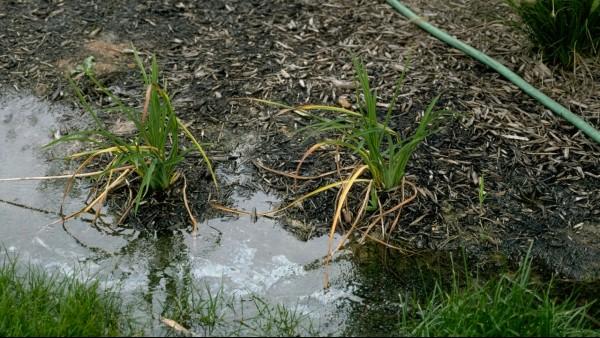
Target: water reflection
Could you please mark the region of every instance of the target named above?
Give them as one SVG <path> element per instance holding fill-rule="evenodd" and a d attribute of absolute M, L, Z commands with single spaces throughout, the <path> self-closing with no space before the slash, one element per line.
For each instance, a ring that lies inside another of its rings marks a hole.
<path fill-rule="evenodd" d="M 87 276 L 96 276 L 108 286 L 119 286 L 125 300 L 144 302 L 139 307 L 140 315 L 151 313 L 154 320 L 148 327 L 147 334 L 164 334 L 164 329 L 156 320 L 178 304 L 180 299 L 189 297 L 197 286 L 206 285 L 211 291 L 222 289 L 225 294 L 246 297 L 255 294 L 271 304 L 282 304 L 299 309 L 317 321 L 324 320 L 333 331 L 342 324 L 344 316 L 337 309 L 337 303 L 355 299 L 353 289 L 348 287 L 348 278 L 353 275 L 351 262 L 339 260 L 329 268 L 333 288 L 327 291 L 323 290 L 323 268 L 313 262 L 321 260 L 327 249 L 327 237 L 322 237 L 303 242 L 284 230 L 276 220 L 260 218 L 255 223 L 248 217 L 221 216 L 201 223 L 197 234 L 192 235 L 182 229 L 161 233 L 111 225 L 110 217 L 106 218 L 107 224 L 92 224 L 84 217 L 47 226 L 57 220 L 57 212 L 62 201 L 64 181 L 25 181 L 19 182 L 1 183 L 0 198 L 12 203 L 0 203 L 0 236 L 2 244 L 18 252 L 22 259 L 50 269 L 58 269 L 66 273 L 83 272 Z M 0 177 L 37 176 L 61 174 L 63 161 L 48 161 L 48 154 L 40 150 L 62 126 L 57 121 L 72 113 L 63 107 L 50 105 L 29 95 L 0 97 L 0 139 L 6 143 L 0 149 Z M 233 206 L 249 210 L 269 210 L 278 202 L 276 197 L 262 192 L 234 191 L 231 199 Z M 66 213 L 78 210 L 84 204 L 88 183 L 81 181 L 66 201 Z M 50 157 L 61 158 L 60 149 L 53 149 Z"/>

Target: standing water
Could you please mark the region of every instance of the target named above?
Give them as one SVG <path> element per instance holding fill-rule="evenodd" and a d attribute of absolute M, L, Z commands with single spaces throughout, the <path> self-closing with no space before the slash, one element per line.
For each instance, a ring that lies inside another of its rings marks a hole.
<path fill-rule="evenodd" d="M 146 334 L 163 335 L 167 333 L 159 320 L 184 281 L 242 299 L 255 295 L 270 304 L 280 304 L 306 315 L 316 326 L 321 334 L 340 332 L 344 325 L 344 304 L 360 302 L 360 298 L 353 294 L 353 265 L 347 260 L 339 259 L 326 269 L 320 263 L 327 249 L 327 236 L 301 242 L 271 219 L 260 218 L 254 222 L 248 217 L 224 217 L 205 221 L 194 236 L 183 230 L 167 235 L 162 235 L 125 228 L 103 229 L 94 226 L 83 218 L 71 220 L 64 225 L 58 221 L 66 180 L 19 180 L 0 183 L 0 244 L 9 252 L 17 253 L 22 261 L 29 261 L 46 269 L 100 279 L 104 285 L 117 287 L 127 301 L 144 303 L 139 317 L 149 317 L 147 311 L 151 311 L 152 325 L 147 326 Z M 59 134 L 65 118 L 71 123 L 82 120 L 80 116 L 62 106 L 51 105 L 30 95 L 10 94 L 0 98 L 0 137 L 4 145 L 0 149 L 0 178 L 59 175 L 65 172 L 63 157 L 69 152 L 65 149 L 41 150 L 42 146 Z M 259 191 L 248 197 L 234 194 L 235 207 L 247 210 L 268 210 L 279 200 L 274 196 Z M 80 181 L 65 201 L 65 213 L 76 211 L 83 206 L 87 193 L 87 181 Z M 327 270 L 331 284 L 328 290 L 323 290 L 323 278 Z"/>

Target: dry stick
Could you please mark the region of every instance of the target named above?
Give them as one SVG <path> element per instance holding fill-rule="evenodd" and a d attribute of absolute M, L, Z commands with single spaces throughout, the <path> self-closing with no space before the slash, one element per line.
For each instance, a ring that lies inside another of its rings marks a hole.
<path fill-rule="evenodd" d="M 395 229 L 402 211 L 402 209 L 401 207 L 394 221 L 390 227 L 389 232 L 389 236 Z M 402 199 L 404 199 L 405 193 L 405 182 L 406 184 L 405 176 L 402 177 L 401 193 Z"/>
<path fill-rule="evenodd" d="M 187 195 L 186 191 L 187 187 L 187 181 L 185 175 L 182 175 L 184 181 L 183 192 L 182 190 L 183 195 L 184 205 L 187 211 L 193 226 L 192 232 L 195 233 L 197 229 L 197 222 L 194 216 L 193 215 L 188 203 Z"/>
<path fill-rule="evenodd" d="M 393 212 L 402 207 L 413 200 L 417 197 L 418 191 L 416 187 L 412 182 L 406 181 L 407 184 L 410 185 L 414 192 L 407 200 L 403 200 L 402 202 L 390 209 L 384 212 L 381 216 L 385 216 Z"/>
<path fill-rule="evenodd" d="M 87 195 L 85 199 L 85 204 L 87 204 L 87 203 L 92 197 L 97 195 L 99 189 L 98 188 L 98 184 L 94 184 L 89 190 Z"/>
<path fill-rule="evenodd" d="M 379 196 L 377 196 L 377 200 L 378 208 L 379 212 L 380 212 L 381 221 L 382 237 L 385 233 L 385 227 L 384 218 L 385 217 L 381 216 L 383 213 L 383 207 L 380 200 Z"/>
<path fill-rule="evenodd" d="M 393 221 L 389 227 L 389 229 L 387 233 L 387 238 L 390 238 L 393 231 L 395 230 L 400 218 L 403 208 L 401 207 L 396 215 Z M 401 189 L 401 193 L 402 199 L 404 199 L 405 193 L 404 187 L 405 181 L 404 177 L 403 177 Z M 384 235 L 386 235 L 385 232 L 384 230 Z"/>
<path fill-rule="evenodd" d="M 381 218 L 382 226 L 383 228 L 383 212 L 381 204 L 379 197 L 377 199 L 378 209 Z M 373 227 L 377 224 L 377 221 L 373 221 L 375 222 L 370 223 L 368 227 L 367 228 L 366 232 L 369 233 Z M 360 241 L 364 241 L 364 236 L 363 238 L 362 237 Z"/>
<path fill-rule="evenodd" d="M 340 146 L 338 145 L 336 145 L 336 149 L 334 154 L 334 158 L 336 167 L 336 170 L 339 176 L 341 177 L 340 158 Z"/>
<path fill-rule="evenodd" d="M 122 183 L 123 181 L 132 170 L 126 170 L 109 185 L 107 184 L 105 188 L 100 194 L 101 195 L 97 197 L 85 207 L 79 211 L 68 216 L 64 218 L 64 222 L 65 221 L 78 215 L 87 212 L 92 209 L 94 205 L 95 205 L 102 200 L 106 199 L 106 197 L 110 191 Z"/>
<path fill-rule="evenodd" d="M 18 181 L 33 180 L 49 180 L 62 179 L 77 178 L 81 178 L 95 176 L 101 174 L 106 171 L 96 171 L 92 172 L 77 174 L 70 174 L 51 176 L 38 176 L 24 177 L 4 178 L 0 178 L 0 182 Z M 133 164 L 128 166 L 125 166 L 112 169 L 109 171 L 120 171 L 134 168 Z"/>
<path fill-rule="evenodd" d="M 270 218 L 274 218 L 275 217 L 271 214 L 275 212 L 260 212 L 260 213 L 252 211 L 252 212 L 247 211 L 238 209 L 231 208 L 218 204 L 211 202 L 211 206 L 216 209 L 222 211 L 240 215 L 248 215 L 252 216 L 253 215 Z"/>
<path fill-rule="evenodd" d="M 60 214 L 56 212 L 34 207 L 28 206 L 27 205 L 14 202 L 5 200 L 4 199 L 0 199 L 0 200 L 1 203 L 5 203 L 10 205 L 38 212 L 48 214 L 60 215 Z"/>
<path fill-rule="evenodd" d="M 122 183 L 122 182 L 127 176 L 131 171 L 131 169 L 128 169 L 121 174 L 110 186 L 106 187 L 104 191 L 97 197 L 91 202 L 83 208 L 78 211 L 66 216 L 62 216 L 62 205 L 61 208 L 61 219 L 57 220 L 44 226 L 49 226 L 58 223 L 62 221 L 63 225 L 68 220 L 76 217 L 81 214 L 89 211 L 92 207 L 94 205 L 105 195 L 111 190 L 117 186 Z"/>
<path fill-rule="evenodd" d="M 275 107 L 282 108 L 275 116 L 279 116 L 290 111 L 291 111 L 303 117 L 309 116 L 309 114 L 304 111 L 299 107 L 294 107 L 279 103 L 267 100 L 253 98 L 243 97 L 235 97 L 231 99 L 234 100 L 247 100 L 264 104 L 270 105 Z"/>
<path fill-rule="evenodd" d="M 101 218 L 101 214 L 102 208 L 104 205 L 106 201 L 107 197 L 107 195 L 104 195 L 102 199 L 97 202 L 96 205 L 97 206 L 95 212 L 94 217 L 92 220 L 92 224 L 96 226 L 96 222 L 100 219 L 104 224 L 104 222 Z M 93 209 L 94 208 L 90 209 L 93 210 Z"/>
<path fill-rule="evenodd" d="M 126 205 L 125 211 L 123 213 L 119 219 L 117 223 L 117 225 L 119 225 L 123 223 L 126 217 L 127 217 L 134 205 L 133 200 L 133 194 L 131 189 L 132 188 L 128 188 L 129 193 L 128 195 L 128 199 L 125 205 Z M 129 187 L 129 183 L 126 179 L 126 183 Z"/>
<path fill-rule="evenodd" d="M 369 225 L 364 233 L 363 238 L 362 236 L 361 241 L 365 241 L 364 240 L 370 232 L 373 226 L 374 226 L 381 220 L 383 223 L 383 218 L 387 215 L 401 208 L 415 199 L 418 193 L 416 187 L 411 183 L 407 181 L 408 182 L 404 182 L 407 183 L 413 188 L 414 192 L 408 199 L 404 199 L 404 195 L 403 200 L 397 205 L 390 209 L 384 212 L 380 213 Z"/>
<path fill-rule="evenodd" d="M 365 196 L 354 221 L 350 229 L 344 234 L 337 247 L 333 250 L 332 254 L 341 249 L 344 245 L 346 241 L 352 233 L 356 228 L 364 213 L 369 200 L 370 191 L 372 187 L 373 181 L 372 181 L 367 185 Z"/>
<path fill-rule="evenodd" d="M 392 223 L 389 230 L 387 234 L 388 238 L 390 237 L 392 233 L 395 229 L 399 221 L 401 215 L 402 207 L 396 215 L 393 222 Z"/>
<path fill-rule="evenodd" d="M 60 208 L 60 214 L 63 215 L 63 210 L 64 204 L 69 193 L 73 186 L 74 181 L 78 172 L 82 170 L 92 160 L 104 152 L 95 152 L 90 155 L 79 167 L 68 181 L 64 192 L 63 197 Z M 88 207 L 85 213 L 92 209 L 95 205 L 99 203 L 103 204 L 107 197 L 108 191 L 102 193 L 90 203 L 86 206 Z M 110 179 L 114 171 L 113 169 L 108 170 L 109 176 L 108 181 L 105 185 L 106 189 L 112 190 L 116 185 L 114 186 L 110 183 Z M 107 167 L 111 167 L 111 165 L 116 160 L 112 160 Z M 97 191 L 94 191 L 93 196 L 96 197 Z M 92 222 L 96 223 L 95 222 L 97 217 L 95 217 Z M 124 170 L 129 173 L 131 169 Z M 135 166 L 127 166 L 131 168 L 135 168 Z M 99 211 L 95 214 L 99 215 Z M 126 177 L 122 175 L 119 177 Z M 119 181 L 118 185 L 122 181 Z"/>
<path fill-rule="evenodd" d="M 250 160 L 254 165 L 264 170 L 283 176 L 299 180 L 309 180 L 322 178 L 336 174 L 337 171 L 332 171 L 321 174 L 314 176 L 301 176 L 294 173 L 290 173 L 282 171 L 277 170 L 266 166 L 260 162 L 255 160 Z M 345 171 L 355 169 L 355 166 L 348 167 L 344 167 L 339 169 Z"/>
<path fill-rule="evenodd" d="M 415 254 L 415 252 L 402 248 L 393 245 L 387 242 L 385 242 L 375 237 L 374 237 L 366 232 L 363 232 L 364 237 L 367 237 L 372 240 L 389 248 L 392 249 L 396 250 L 404 254 Z"/>
<path fill-rule="evenodd" d="M 327 144 L 323 143 L 317 143 L 312 146 L 304 153 L 297 166 L 295 173 L 296 176 L 299 176 L 300 170 L 303 163 L 305 159 L 313 153 L 318 149 Z M 296 178 L 294 181 L 294 186 L 298 185 L 297 184 Z"/>
<path fill-rule="evenodd" d="M 75 177 L 85 166 L 93 160 L 93 158 L 97 156 L 96 154 L 92 154 L 80 165 L 74 173 L 68 180 L 66 185 L 65 188 L 59 211 L 62 217 L 63 214 L 64 216 L 63 210 L 64 204 L 68 195 L 72 188 Z"/>
<path fill-rule="evenodd" d="M 253 212 L 231 208 L 212 202 L 210 203 L 212 207 L 219 210 L 236 214 L 254 215 L 264 217 L 268 217 L 270 218 L 275 217 L 276 214 L 288 209 L 297 204 L 307 199 L 320 193 L 344 184 L 349 182 L 349 180 L 344 180 L 336 182 L 323 186 L 304 195 L 291 202 L 287 205 L 283 207 L 267 212 Z M 353 183 L 362 182 L 368 182 L 371 180 L 363 179 L 356 179 Z"/>
<path fill-rule="evenodd" d="M 363 165 L 358 167 L 348 180 L 346 180 L 343 186 L 341 191 L 339 200 L 336 207 L 331 228 L 330 231 L 328 243 L 328 253 L 325 264 L 327 267 L 332 257 L 332 249 L 333 239 L 337 225 L 341 217 L 341 213 L 343 206 L 347 199 L 348 194 L 350 190 L 354 184 L 358 179 L 363 172 L 368 169 L 368 165 Z M 329 285 L 329 281 L 328 274 L 326 271 L 324 278 L 324 285 L 326 289 Z"/>
<path fill-rule="evenodd" d="M 93 205 L 92 206 L 91 210 L 93 210 L 95 206 L 96 208 L 94 217 L 92 221 L 92 224 L 96 224 L 97 219 L 99 218 L 102 207 L 103 206 L 105 201 L 106 201 L 107 195 L 102 195 L 101 193 L 101 198 Z M 111 172 L 108 177 L 106 182 L 106 186 L 111 184 L 112 176 L 112 172 Z"/>
<path fill-rule="evenodd" d="M 95 157 L 103 153 L 103 151 L 93 153 L 81 164 L 75 172 L 69 179 L 67 183 L 61 204 L 60 211 L 60 216 L 64 215 L 63 210 L 64 203 L 68 194 L 72 188 L 73 184 L 75 178 L 81 177 L 82 174 L 76 174 L 81 170 Z M 125 166 L 109 169 L 110 170 L 99 171 L 99 174 L 106 172 L 110 173 L 109 174 L 108 182 L 104 185 L 105 187 L 109 186 L 112 175 L 115 172 L 124 170 L 130 172 L 137 167 L 134 165 Z M 92 206 L 100 202 L 104 205 L 104 202 L 107 198 L 107 194 L 102 193 L 99 197 L 103 197 L 102 201 L 96 197 L 97 195 L 98 188 L 94 186 L 94 191 L 92 194 L 91 190 L 86 200 L 91 196 L 95 197 L 94 201 L 87 205 Z M 95 223 L 95 222 L 99 215 L 100 209 L 96 213 L 96 217 L 91 221 Z M 109 163 L 108 167 L 110 167 L 115 160 L 113 160 Z M 120 181 L 117 185 L 121 183 L 124 179 L 117 179 Z M 114 189 L 115 185 L 109 188 L 110 190 Z M 119 177 L 127 177 L 122 175 Z M 86 212 L 90 210 L 88 209 Z"/>
<path fill-rule="evenodd" d="M 47 180 L 66 179 L 70 178 L 74 175 L 72 174 L 67 174 L 69 175 L 46 176 L 19 177 L 11 178 L 2 178 L 1 177 L 0 182 L 19 181 L 32 180 Z M 98 171 L 94 172 L 92 172 L 80 174 L 76 174 L 76 178 L 87 177 L 95 176 L 100 174 L 104 171 Z"/>

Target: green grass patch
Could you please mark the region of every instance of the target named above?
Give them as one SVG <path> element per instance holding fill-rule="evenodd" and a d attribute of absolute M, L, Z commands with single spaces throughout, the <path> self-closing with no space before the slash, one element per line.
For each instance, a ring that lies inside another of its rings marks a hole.
<path fill-rule="evenodd" d="M 592 325 L 587 314 L 589 306 L 578 306 L 572 298 L 563 301 L 559 301 L 551 297 L 552 282 L 545 289 L 531 281 L 531 260 L 528 255 L 514 275 L 507 274 L 483 283 L 467 274 L 464 283 L 459 283 L 455 273 L 450 291 L 444 291 L 438 283 L 426 302 L 408 301 L 403 311 L 398 333 L 402 335 L 417 336 L 599 336 L 600 330 L 591 329 Z"/>
<path fill-rule="evenodd" d="M 56 274 L 50 274 L 30 266 L 23 269 L 18 268 L 16 258 L 7 258 L 0 267 L 0 336 L 117 336 L 133 334 L 128 317 L 124 312 L 121 301 L 117 294 L 100 288 L 97 282 L 82 283 L 75 278 Z"/>
<path fill-rule="evenodd" d="M 148 326 L 155 315 L 151 309 L 138 308 L 144 312 L 144 317 L 134 318 L 132 314 L 133 306 L 139 306 L 138 300 L 126 305 L 122 300 L 122 296 L 115 290 L 101 288 L 98 281 L 90 280 L 83 282 L 73 276 L 47 272 L 32 266 L 24 266 L 11 256 L 6 256 L 0 268 L 0 336 L 133 336 L 148 332 Z M 183 289 L 177 289 L 164 305 L 162 314 L 158 317 L 162 326 L 168 330 L 163 333 L 187 336 L 313 336 L 317 334 L 309 317 L 297 309 L 278 304 L 271 304 L 256 295 L 226 295 L 222 288 L 213 293 L 207 285 L 205 289 L 193 284 Z"/>
<path fill-rule="evenodd" d="M 566 66 L 575 65 L 581 56 L 589 56 L 598 55 L 600 48 L 600 0 L 506 0 L 522 18 L 522 26 L 533 42 L 536 48 L 542 52 L 545 60 L 552 63 L 560 63 Z"/>
<path fill-rule="evenodd" d="M 310 319 L 296 308 L 290 308 L 280 304 L 274 305 L 255 295 L 240 296 L 234 295 L 226 295 L 222 288 L 212 292 L 209 286 L 203 288 L 194 285 L 185 292 L 178 290 L 175 301 L 171 301 L 167 304 L 161 321 L 166 326 L 178 333 L 187 335 L 218 336 L 304 336 L 317 334 Z"/>

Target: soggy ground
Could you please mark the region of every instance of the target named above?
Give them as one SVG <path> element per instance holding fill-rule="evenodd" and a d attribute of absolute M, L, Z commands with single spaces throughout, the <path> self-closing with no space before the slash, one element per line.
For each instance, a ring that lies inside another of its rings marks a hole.
<path fill-rule="evenodd" d="M 409 70 L 392 126 L 404 134 L 415 128 L 416 117 L 436 94 L 442 94 L 440 105 L 459 113 L 418 149 L 408 168 L 408 179 L 419 187 L 418 199 L 404 209 L 396 244 L 424 254 L 466 248 L 469 254 L 487 262 L 489 254 L 498 252 L 516 262 L 533 239 L 535 262 L 545 271 L 558 273 L 565 280 L 597 281 L 600 273 L 600 147 L 483 66 L 438 42 L 394 13 L 385 3 L 358 0 L 330 1 L 322 5 L 315 1 L 191 1 L 138 1 L 4 1 L 0 3 L 0 43 L 1 137 L 7 146 L 0 150 L 2 164 L 0 178 L 60 174 L 65 169 L 37 148 L 55 136 L 81 127 L 82 113 L 75 106 L 65 75 L 90 55 L 96 56 L 96 70 L 101 80 L 126 101 L 139 106 L 143 90 L 130 53 L 131 43 L 145 55 L 155 54 L 168 81 L 177 111 L 209 149 L 224 187 L 222 196 L 217 196 L 199 159 L 188 159 L 183 168 L 188 176 L 190 200 L 201 221 L 199 236 L 193 237 L 178 192 L 152 201 L 121 228 L 94 228 L 81 219 L 69 222 L 67 228 L 45 225 L 55 220 L 64 185 L 57 181 L 2 182 L 0 200 L 1 233 L 5 245 L 47 266 L 83 261 L 95 270 L 109 271 L 127 287 L 165 288 L 169 275 L 186 266 L 194 277 L 215 282 L 223 276 L 226 287 L 261 293 L 282 301 L 305 299 L 308 307 L 321 301 L 317 295 L 323 272 L 301 268 L 325 254 L 327 229 L 332 212 L 335 192 L 310 201 L 275 222 L 262 217 L 254 224 L 248 215 L 234 219 L 211 208 L 210 199 L 249 210 L 267 210 L 325 182 L 310 182 L 293 189 L 291 180 L 255 167 L 252 159 L 279 170 L 292 171 L 304 151 L 315 141 L 294 132 L 309 122 L 299 116 L 251 104 L 238 98 L 250 96 L 295 104 L 306 102 L 336 104 L 341 95 L 353 96 L 351 55 L 361 55 L 383 102 L 389 102 L 393 86 L 409 59 Z M 592 63 L 573 74 L 540 63 L 522 34 L 505 24 L 511 13 L 503 1 L 407 1 L 413 8 L 435 24 L 498 59 L 595 126 L 600 127 L 600 68 Z M 306 164 L 307 175 L 333 170 L 331 153 L 321 153 Z M 68 201 L 73 210 L 85 199 L 85 181 Z M 488 195 L 483 206 L 479 206 L 477 181 L 483 174 Z M 352 271 L 348 261 L 334 266 L 340 277 Z M 92 100 L 101 105 L 103 98 L 89 88 L 84 88 Z M 118 214 L 120 197 L 116 195 L 110 210 Z M 119 125 L 113 116 L 102 117 L 111 125 Z M 352 290 L 340 285 L 340 298 Z"/>
<path fill-rule="evenodd" d="M 85 276 L 94 275 L 110 285 L 119 287 L 127 298 L 133 299 L 141 293 L 154 314 L 161 314 L 164 307 L 173 306 L 174 296 L 181 292 L 182 281 L 188 280 L 205 285 L 215 292 L 221 288 L 225 294 L 248 298 L 255 295 L 274 304 L 283 304 L 307 316 L 316 323 L 323 321 L 321 328 L 334 331 L 339 329 L 344 317 L 338 308 L 361 299 L 353 293 L 352 262 L 347 260 L 340 260 L 328 267 L 333 287 L 326 292 L 322 289 L 324 273 L 321 262 L 328 239 L 322 236 L 301 242 L 272 220 L 261 218 L 253 222 L 249 217 L 219 217 L 202 221 L 197 233 L 191 234 L 183 229 L 158 234 L 149 230 L 137 231 L 130 227 L 92 226 L 87 216 L 68 222 L 63 226 L 57 213 L 62 197 L 64 181 L 27 181 L 4 182 L 0 198 L 0 217 L 3 223 L 1 244 L 10 252 L 17 253 L 26 260 L 50 270 L 57 270 L 67 273 L 81 273 Z M 35 177 L 52 175 L 63 171 L 61 157 L 49 162 L 47 152 L 40 151 L 40 147 L 50 141 L 58 125 L 57 119 L 73 112 L 59 105 L 51 105 L 27 94 L 2 96 L 0 135 L 4 145 L 2 154 L 5 161 L 0 173 L 4 177 Z M 236 207 L 265 209 L 278 202 L 277 197 L 258 191 L 245 198 L 234 191 L 231 197 Z M 65 214 L 83 206 L 87 188 L 83 182 L 67 200 Z M 147 333 L 161 334 L 160 324 L 156 323 Z M 219 177 L 224 180 L 243 176 L 223 173 Z"/>

